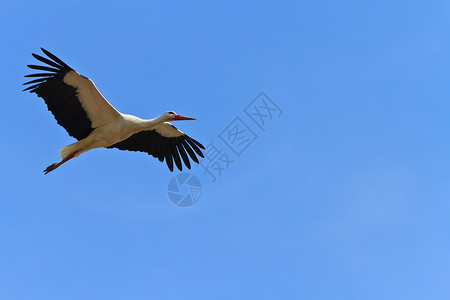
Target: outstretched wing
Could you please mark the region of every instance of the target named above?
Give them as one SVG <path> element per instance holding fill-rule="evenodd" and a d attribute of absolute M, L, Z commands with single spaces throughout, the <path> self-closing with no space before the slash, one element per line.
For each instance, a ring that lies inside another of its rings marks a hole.
<path fill-rule="evenodd" d="M 43 57 L 33 53 L 32 55 L 38 60 L 49 66 L 32 65 L 28 65 L 29 68 L 46 72 L 27 75 L 24 77 L 36 77 L 38 78 L 24 83 L 24 85 L 32 85 L 23 90 L 28 90 L 32 93 L 36 93 L 39 97 L 43 98 L 49 110 L 54 116 L 58 124 L 65 128 L 69 135 L 79 140 L 88 136 L 95 128 L 114 121 L 120 117 L 120 113 L 102 96 L 90 79 L 79 74 L 54 55 L 41 47 L 41 49 L 48 58 Z"/>
<path fill-rule="evenodd" d="M 177 167 L 181 172 L 182 168 L 181 158 L 188 169 L 192 168 L 188 156 L 195 162 L 198 163 L 198 159 L 195 154 L 195 153 L 201 157 L 205 157 L 204 156 L 200 149 L 205 149 L 203 145 L 177 129 L 168 122 L 165 122 L 157 125 L 154 129 L 141 131 L 131 136 L 127 139 L 106 148 L 117 148 L 121 150 L 138 151 L 147 153 L 163 162 L 165 158 L 169 170 L 173 172 L 173 163 L 174 161 Z"/>

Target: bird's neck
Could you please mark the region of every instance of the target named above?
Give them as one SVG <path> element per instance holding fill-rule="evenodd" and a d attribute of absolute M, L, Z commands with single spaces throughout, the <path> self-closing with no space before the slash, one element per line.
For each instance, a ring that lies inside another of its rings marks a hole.
<path fill-rule="evenodd" d="M 153 119 L 143 120 L 143 123 L 142 121 L 141 125 L 144 131 L 145 130 L 151 129 L 157 125 L 166 121 L 163 115 L 158 117 Z"/>

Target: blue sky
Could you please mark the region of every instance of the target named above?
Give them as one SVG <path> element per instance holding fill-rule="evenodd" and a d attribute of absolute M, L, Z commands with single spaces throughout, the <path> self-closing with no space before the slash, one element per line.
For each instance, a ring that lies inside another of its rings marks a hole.
<path fill-rule="evenodd" d="M 0 257 L 0 299 L 53 299 L 445 299 L 450 297 L 450 220 L 449 123 L 450 107 L 450 4 L 446 1 L 179 1 L 126 1 L 27 2 L 6 0 L 0 3 L 2 93 L 1 146 Z M 167 185 L 176 173 L 146 154 L 103 149 L 93 149 L 44 177 L 42 169 L 59 159 L 58 149 L 74 141 L 54 120 L 41 99 L 21 91 L 27 64 L 36 63 L 30 54 L 39 52 L 42 46 L 94 81 L 104 96 L 120 111 L 150 119 L 170 109 L 198 120 L 174 124 L 205 145 L 213 142 L 235 161 L 213 182 L 197 166 L 190 172 L 202 182 L 202 196 L 195 205 L 183 209 L 168 200 Z M 218 135 L 238 116 L 259 137 L 238 157 L 225 145 Z M 263 132 L 243 111 L 262 91 L 284 111 L 280 117 L 272 118 Z"/>

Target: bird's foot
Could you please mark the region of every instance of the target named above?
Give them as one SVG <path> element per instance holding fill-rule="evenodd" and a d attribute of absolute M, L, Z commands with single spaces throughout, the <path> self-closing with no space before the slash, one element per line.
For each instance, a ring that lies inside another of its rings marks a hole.
<path fill-rule="evenodd" d="M 60 163 L 53 163 L 53 164 L 49 166 L 44 170 L 44 174 L 47 174 L 55 169 L 60 166 Z"/>

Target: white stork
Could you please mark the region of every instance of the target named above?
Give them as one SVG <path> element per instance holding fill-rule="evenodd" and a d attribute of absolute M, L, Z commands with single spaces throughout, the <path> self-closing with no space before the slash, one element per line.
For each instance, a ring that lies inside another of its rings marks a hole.
<path fill-rule="evenodd" d="M 61 60 L 46 50 L 42 48 L 41 49 L 50 59 L 45 58 L 36 54 L 32 54 L 35 58 L 49 66 L 28 65 L 29 68 L 47 72 L 28 75 L 24 77 L 38 77 L 24 84 L 33 84 L 25 89 L 44 99 L 49 111 L 53 114 L 58 124 L 62 126 L 68 133 L 79 141 L 60 149 L 61 161 L 51 165 L 44 170 L 45 174 L 55 169 L 67 161 L 91 149 L 103 147 L 124 150 L 145 152 L 162 161 L 166 160 L 168 168 L 173 172 L 173 161 L 181 172 L 182 168 L 181 157 L 185 165 L 190 169 L 189 155 L 194 162 L 199 163 L 195 153 L 201 157 L 204 157 L 200 149 L 204 149 L 203 145 L 188 136 L 174 127 L 167 121 L 184 120 L 194 120 L 196 119 L 177 115 L 174 111 L 169 111 L 156 118 L 147 120 L 118 112 L 101 94 L 90 79 L 81 75 L 71 68 Z"/>

